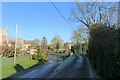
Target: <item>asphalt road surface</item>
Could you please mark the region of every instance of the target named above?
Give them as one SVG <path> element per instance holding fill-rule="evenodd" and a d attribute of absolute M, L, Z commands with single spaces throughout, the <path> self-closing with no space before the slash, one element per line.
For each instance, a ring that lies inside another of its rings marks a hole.
<path fill-rule="evenodd" d="M 55 59 L 57 59 L 54 55 L 50 58 L 52 58 L 50 62 L 48 64 L 40 65 L 39 65 L 34 68 L 33 66 L 33 69 L 26 71 L 22 73 L 18 73 L 8 78 L 93 78 L 94 76 L 93 77 L 93 72 L 91 68 L 88 60 L 85 56 L 81 55 L 82 56 L 78 55 L 80 56 L 75 56 L 75 58 L 69 65 L 64 67 L 62 70 L 56 71 L 55 70 L 60 64 L 62 62 L 54 62 Z"/>
<path fill-rule="evenodd" d="M 56 72 L 53 73 L 55 74 L 51 75 L 50 79 L 51 78 L 94 78 L 92 69 L 91 69 L 88 59 L 84 56 L 76 56 L 75 60 L 73 62 L 72 61 L 70 65 L 65 67 L 61 70 Z"/>

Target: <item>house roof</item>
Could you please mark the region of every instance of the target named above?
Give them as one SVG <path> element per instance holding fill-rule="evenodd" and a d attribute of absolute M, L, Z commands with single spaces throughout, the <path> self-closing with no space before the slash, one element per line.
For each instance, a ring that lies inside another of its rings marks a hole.
<path fill-rule="evenodd" d="M 24 40 L 24 44 L 31 44 L 32 41 L 28 40 Z"/>

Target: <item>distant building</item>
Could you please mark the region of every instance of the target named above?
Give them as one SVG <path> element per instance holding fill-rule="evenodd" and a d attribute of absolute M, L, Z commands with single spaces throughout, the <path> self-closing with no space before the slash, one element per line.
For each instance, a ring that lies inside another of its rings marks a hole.
<path fill-rule="evenodd" d="M 24 49 L 31 55 L 37 54 L 34 52 L 36 51 L 32 45 L 32 40 L 25 40 L 24 43 Z"/>
<path fill-rule="evenodd" d="M 8 29 L 6 28 L 0 28 L 0 46 L 5 46 L 7 44 L 8 40 Z"/>
<path fill-rule="evenodd" d="M 25 50 L 29 48 L 31 48 L 31 41 L 27 40 L 24 40 L 24 46 Z"/>
<path fill-rule="evenodd" d="M 38 54 L 34 52 L 37 51 L 33 48 L 31 48 L 30 51 L 29 55 L 30 54 L 31 55 Z"/>

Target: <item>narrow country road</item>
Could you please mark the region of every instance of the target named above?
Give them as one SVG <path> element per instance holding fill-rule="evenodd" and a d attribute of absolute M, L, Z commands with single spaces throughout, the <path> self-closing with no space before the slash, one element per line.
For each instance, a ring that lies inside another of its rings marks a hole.
<path fill-rule="evenodd" d="M 53 71 L 58 65 L 58 63 L 53 63 L 45 65 L 44 65 L 33 70 L 27 73 L 20 76 L 17 77 L 19 78 L 45 78 L 51 74 L 52 71 L 53 73 Z"/>
<path fill-rule="evenodd" d="M 50 78 L 94 78 L 92 69 L 91 68 L 88 60 L 85 56 L 81 55 L 82 56 L 76 56 L 74 60 L 75 61 L 72 61 L 69 65 L 65 67 L 61 70 L 55 72 Z"/>
<path fill-rule="evenodd" d="M 73 56 L 74 58 L 70 61 L 69 59 L 71 58 L 64 60 L 66 61 L 60 62 L 54 62 L 55 59 L 58 59 L 53 55 L 51 57 L 52 59 L 50 60 L 53 60 L 48 63 L 49 64 L 39 65 L 35 68 L 25 73 L 21 74 L 17 73 L 17 74 L 9 78 L 94 78 L 93 73 L 93 71 L 92 71 L 88 60 L 85 56 L 81 55 Z M 63 66 L 64 64 L 64 67 L 59 70 L 58 67 Z M 66 63 L 70 62 L 69 63 L 69 64 Z"/>

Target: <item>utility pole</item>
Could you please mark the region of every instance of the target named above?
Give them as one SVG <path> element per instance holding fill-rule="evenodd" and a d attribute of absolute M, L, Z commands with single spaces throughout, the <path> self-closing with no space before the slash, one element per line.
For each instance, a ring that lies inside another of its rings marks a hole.
<path fill-rule="evenodd" d="M 16 26 L 16 36 L 15 41 L 15 45 L 14 58 L 14 67 L 16 64 L 16 51 L 17 39 L 18 27 L 18 23 Z"/>

